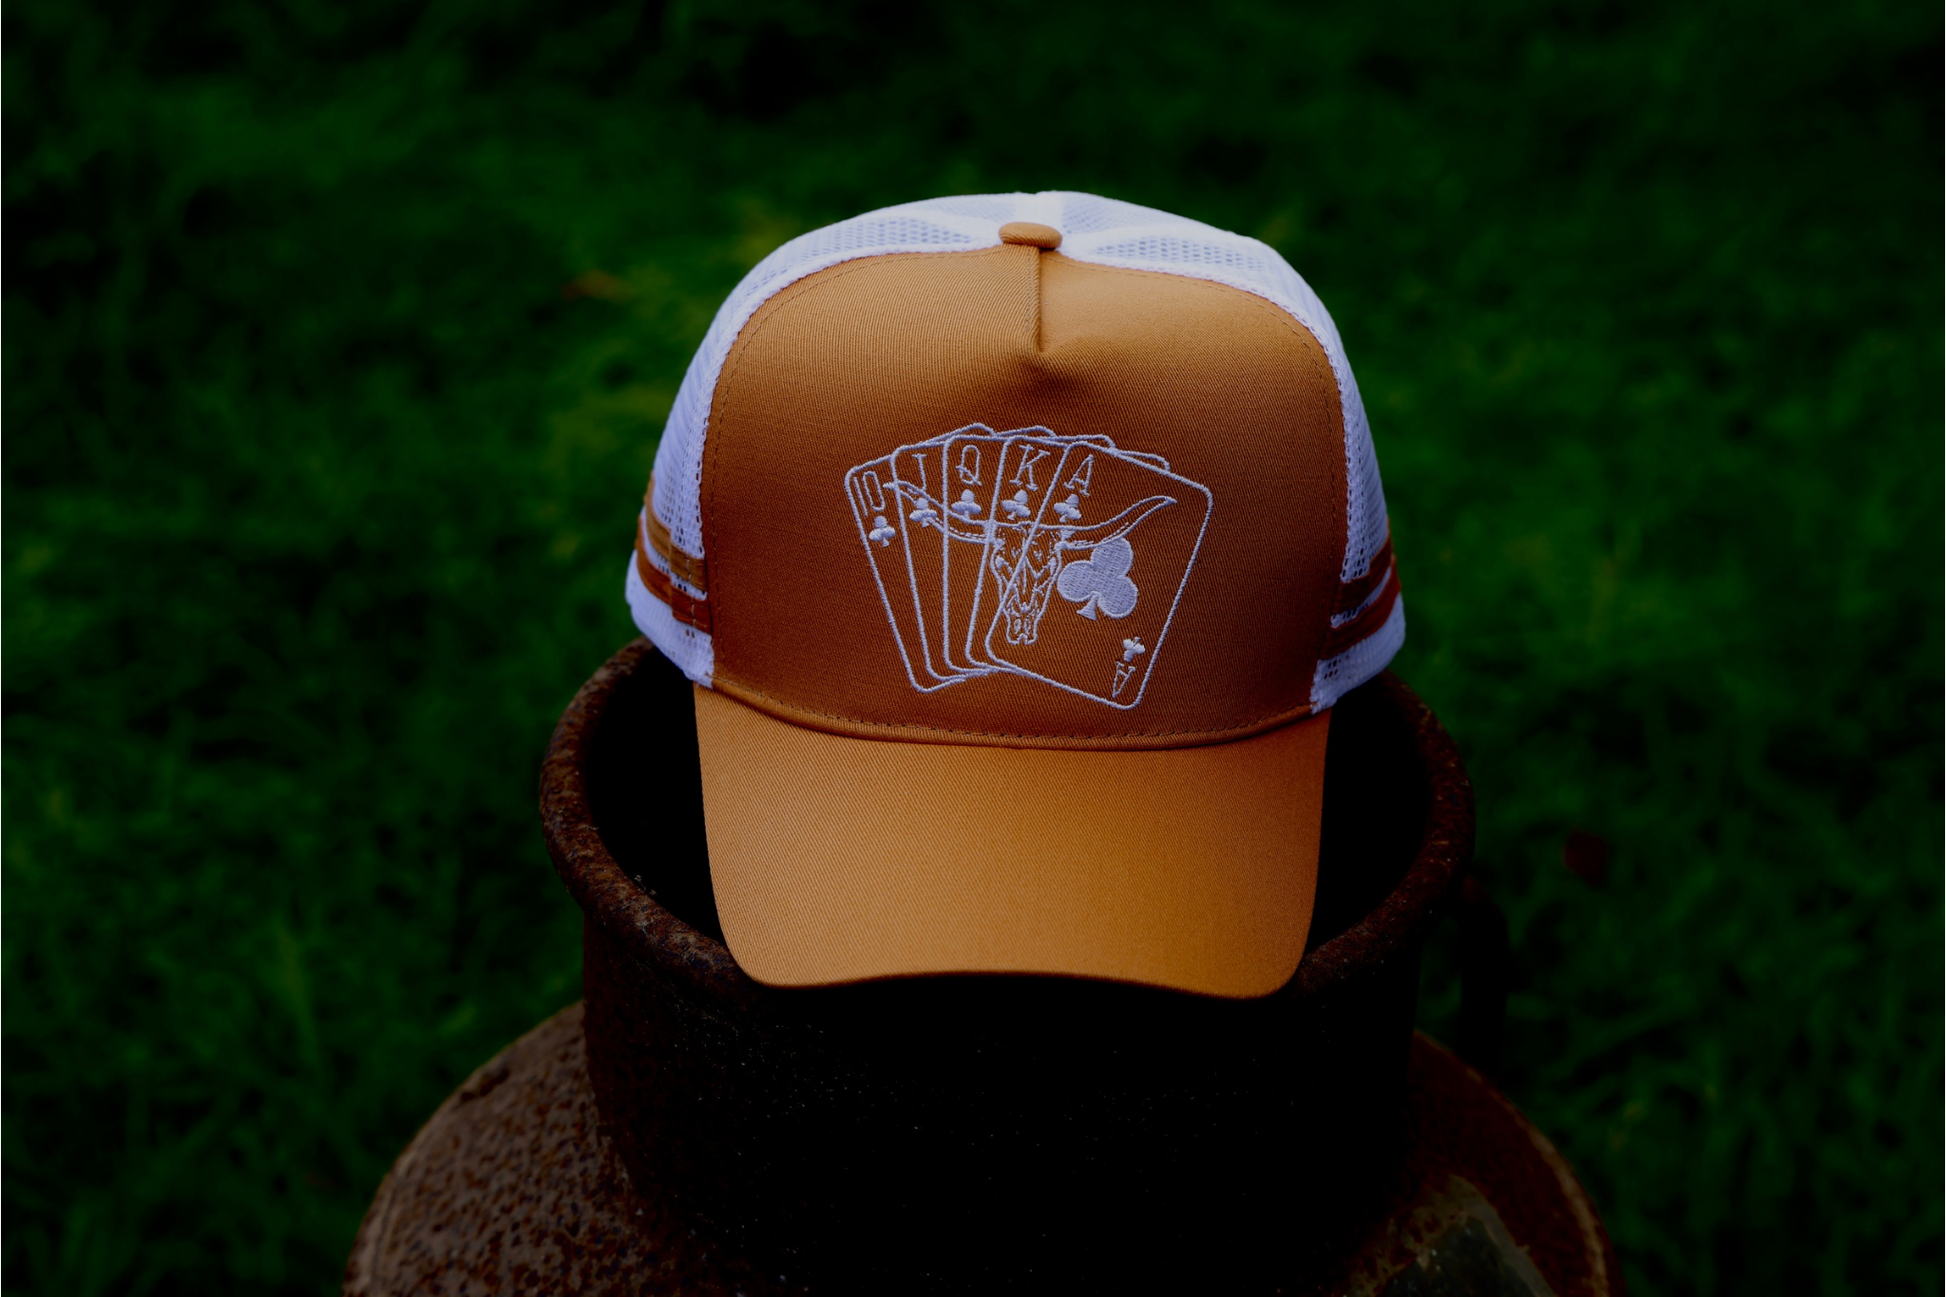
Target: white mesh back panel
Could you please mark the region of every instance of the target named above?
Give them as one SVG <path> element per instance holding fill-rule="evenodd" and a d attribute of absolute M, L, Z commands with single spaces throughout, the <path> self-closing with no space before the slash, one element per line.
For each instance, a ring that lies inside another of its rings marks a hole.
<path fill-rule="evenodd" d="M 999 245 L 999 226 L 1011 221 L 1035 221 L 1062 230 L 1061 254 L 1083 262 L 1175 274 L 1219 282 L 1264 298 L 1290 314 L 1316 338 L 1327 353 L 1340 393 L 1345 435 L 1348 540 L 1340 577 L 1348 581 L 1363 576 L 1388 535 L 1387 515 L 1377 462 L 1361 398 L 1333 321 L 1307 283 L 1272 249 L 1262 242 L 1159 211 L 1085 193 L 1052 192 L 940 198 L 869 212 L 790 240 L 766 257 L 738 284 L 717 314 L 679 388 L 656 458 L 654 508 L 678 549 L 704 558 L 700 509 L 701 469 L 714 389 L 735 338 L 765 300 L 798 280 L 846 260 L 895 253 L 978 249 Z M 1317 667 L 1311 702 L 1320 709 L 1383 669 L 1404 639 L 1402 602 L 1374 635 Z M 692 679 L 707 686 L 714 672 L 710 636 L 677 621 L 634 577 L 628 593 L 639 626 Z"/>

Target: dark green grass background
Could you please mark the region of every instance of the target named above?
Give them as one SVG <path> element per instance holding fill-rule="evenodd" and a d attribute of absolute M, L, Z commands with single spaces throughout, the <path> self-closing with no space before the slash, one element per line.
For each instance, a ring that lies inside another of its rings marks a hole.
<path fill-rule="evenodd" d="M 4 1278 L 10 1293 L 327 1293 L 386 1164 L 452 1084 L 578 989 L 577 914 L 547 866 L 534 810 L 537 758 L 575 685 L 633 632 L 620 597 L 633 517 L 675 384 L 718 302 L 745 269 L 786 236 L 869 207 L 945 192 L 1076 187 L 1165 207 L 1268 240 L 1306 275 L 1336 313 L 1372 415 L 1408 597 L 1411 637 L 1395 666 L 1434 704 L 1466 753 L 1479 795 L 1481 870 L 1510 915 L 1517 962 L 1504 1084 L 1581 1168 L 1639 1293 L 1938 1292 L 1941 1254 L 1941 57 L 1938 7 L 1510 1 L 1393 5 L 648 5 L 193 3 L 99 6 L 20 0 L 6 8 Z M 1445 948 L 1428 965 L 1423 1020 L 1447 1033 L 1458 1001 Z M 1562 867 L 1572 830 L 1613 844 L 1605 887 Z"/>

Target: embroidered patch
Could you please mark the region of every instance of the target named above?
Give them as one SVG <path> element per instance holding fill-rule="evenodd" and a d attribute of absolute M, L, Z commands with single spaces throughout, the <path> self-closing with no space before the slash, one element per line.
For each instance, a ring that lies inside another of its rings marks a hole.
<path fill-rule="evenodd" d="M 1179 475 L 1158 455 L 1121 450 L 1108 436 L 1060 436 L 1040 426 L 1001 433 L 979 424 L 905 447 L 848 470 L 844 484 L 910 683 L 925 693 L 998 672 L 1016 673 L 1124 710 L 1140 703 L 1197 556 L 1213 503 L 1207 488 Z"/>

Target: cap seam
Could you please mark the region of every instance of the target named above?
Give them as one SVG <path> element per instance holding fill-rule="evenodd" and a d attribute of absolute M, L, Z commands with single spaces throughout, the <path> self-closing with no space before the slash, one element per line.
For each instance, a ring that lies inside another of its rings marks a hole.
<path fill-rule="evenodd" d="M 1238 740 L 1318 714 L 1309 702 L 1230 727 L 1196 730 L 1157 730 L 1127 731 L 1117 734 L 1071 734 L 1015 733 L 904 722 L 900 723 L 874 721 L 833 712 L 827 712 L 786 701 L 744 681 L 724 678 L 720 673 L 716 677 L 717 685 L 728 685 L 734 692 L 754 695 L 784 712 L 892 732 L 916 730 L 932 733 L 991 739 L 1048 740 L 1092 740 L 1106 744 L 1125 738 L 1205 738 L 1214 742 Z"/>
<path fill-rule="evenodd" d="M 1036 248 L 1033 255 L 1031 276 L 1032 280 L 1029 304 L 1028 332 L 1032 350 L 1037 358 L 1045 355 L 1043 340 L 1043 323 L 1044 283 L 1042 259 L 1050 250 Z"/>

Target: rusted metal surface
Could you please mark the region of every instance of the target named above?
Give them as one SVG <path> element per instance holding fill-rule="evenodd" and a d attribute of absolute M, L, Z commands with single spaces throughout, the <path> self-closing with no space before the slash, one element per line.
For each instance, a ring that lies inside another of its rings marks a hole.
<path fill-rule="evenodd" d="M 1388 1209 L 1360 1238 L 1344 1270 L 1325 1286 L 1325 1291 L 1348 1294 L 1385 1293 L 1395 1297 L 1416 1293 L 1552 1293 L 1556 1297 L 1624 1297 L 1625 1290 L 1610 1240 L 1588 1196 L 1555 1146 L 1479 1073 L 1425 1036 L 1416 1034 L 1400 1129 L 1409 1151 L 1388 1194 Z M 1464 1253 L 1469 1234 L 1473 1242 L 1494 1242 L 1504 1254 L 1509 1241 L 1519 1256 L 1503 1255 L 1497 1267 L 1469 1266 L 1463 1257 L 1445 1257 L 1457 1243 Z M 1528 1275 L 1545 1281 L 1545 1289 L 1514 1284 Z"/>
<path fill-rule="evenodd" d="M 347 1297 L 459 1297 L 463 1294 L 745 1294 L 768 1297 L 804 1291 L 702 1245 L 666 1203 L 635 1193 L 610 1141 L 601 1138 L 584 1056 L 582 1006 L 577 1004 L 543 1023 L 481 1068 L 442 1105 L 395 1163 L 370 1207 L 348 1263 L 343 1290 Z"/>
<path fill-rule="evenodd" d="M 663 1198 L 636 1190 L 612 1143 L 602 1136 L 584 1056 L 581 1005 L 540 1025 L 477 1072 L 436 1112 L 382 1184 L 352 1253 L 344 1288 L 347 1297 L 576 1294 L 582 1297 L 778 1297 L 858 1291 L 842 1276 L 814 1289 L 710 1247 Z M 1411 1046 L 1402 1118 L 1408 1152 L 1388 1184 L 1385 1201 L 1348 1256 L 1327 1274 L 1203 1291 L 1355 1297 L 1622 1297 L 1612 1250 L 1584 1193 L 1551 1145 L 1476 1073 L 1422 1036 Z M 1130 1291 L 1085 1280 L 1067 1291 Z"/>
<path fill-rule="evenodd" d="M 1399 1123 L 1420 949 L 1462 876 L 1472 845 L 1471 793 L 1456 751 L 1427 708 L 1389 674 L 1342 700 L 1334 714 L 1313 945 L 1283 991 L 1242 1003 L 1090 981 L 1004 977 L 932 978 L 793 992 L 760 986 L 743 974 L 717 937 L 702 832 L 690 686 L 640 640 L 590 679 L 561 720 L 544 768 L 542 810 L 553 860 L 584 911 L 589 1072 L 601 1113 L 625 1166 L 709 1238 L 776 1271 L 894 1287 L 918 1280 L 940 1290 L 1059 1289 L 1125 1269 L 1124 1279 L 1259 1285 L 1303 1265 L 1324 1268 L 1375 1209 L 1401 1145 Z"/>
<path fill-rule="evenodd" d="M 654 953 L 660 971 L 683 991 L 730 1009 L 748 1007 L 760 999 L 763 989 L 743 973 L 720 940 L 676 917 L 616 863 L 594 819 L 585 769 L 600 723 L 617 688 L 645 664 L 667 666 L 645 638 L 638 638 L 605 663 L 579 690 L 558 723 L 543 764 L 540 807 L 547 844 L 558 873 L 591 924 L 621 936 L 633 949 Z M 679 769 L 695 759 L 675 746 L 680 737 L 651 731 L 638 737 L 645 747 L 669 746 L 649 765 L 664 764 Z M 688 737 L 693 750 L 693 716 Z M 700 824 L 692 844 L 700 844 Z"/>

